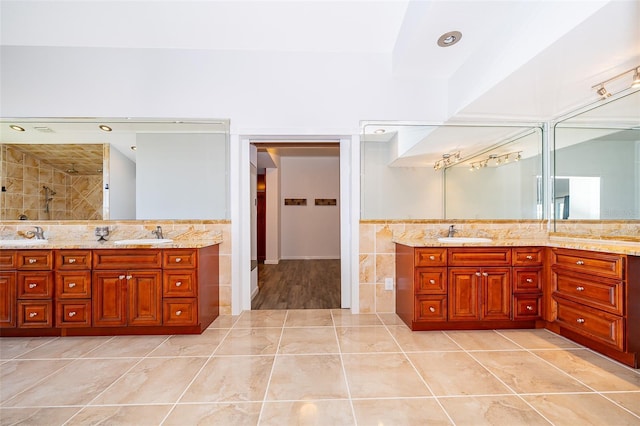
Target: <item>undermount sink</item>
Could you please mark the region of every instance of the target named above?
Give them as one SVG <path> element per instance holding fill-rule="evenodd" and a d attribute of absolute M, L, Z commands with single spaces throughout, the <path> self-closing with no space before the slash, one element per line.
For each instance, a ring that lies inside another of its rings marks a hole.
<path fill-rule="evenodd" d="M 132 239 L 118 240 L 114 241 L 114 244 L 119 245 L 145 245 L 164 244 L 173 242 L 173 239 L 166 239 L 148 238 L 146 239 Z"/>
<path fill-rule="evenodd" d="M 0 246 L 30 246 L 47 244 L 49 240 L 45 239 L 12 239 L 10 240 L 0 240 Z"/>
<path fill-rule="evenodd" d="M 437 242 L 446 243 L 479 243 L 492 242 L 492 239 L 488 238 L 476 237 L 440 237 Z"/>

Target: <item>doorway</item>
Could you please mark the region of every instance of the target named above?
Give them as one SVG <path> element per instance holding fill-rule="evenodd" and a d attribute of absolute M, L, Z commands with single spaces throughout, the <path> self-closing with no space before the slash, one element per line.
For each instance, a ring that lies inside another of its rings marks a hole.
<path fill-rule="evenodd" d="M 252 291 L 252 309 L 324 309 L 341 307 L 340 212 L 340 147 L 338 142 L 315 142 L 252 142 L 251 151 L 255 150 L 256 168 L 255 182 L 250 185 L 256 189 L 252 204 L 256 208 L 251 229 L 255 231 L 253 262 L 257 270 L 257 284 Z"/>

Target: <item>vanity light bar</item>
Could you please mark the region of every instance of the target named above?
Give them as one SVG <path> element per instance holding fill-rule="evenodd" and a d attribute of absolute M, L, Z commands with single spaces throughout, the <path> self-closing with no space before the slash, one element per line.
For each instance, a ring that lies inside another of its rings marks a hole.
<path fill-rule="evenodd" d="M 519 161 L 522 157 L 522 151 L 516 151 L 518 152 L 513 152 L 499 155 L 495 154 L 491 154 L 485 159 L 473 162 L 470 163 L 470 171 L 478 170 L 487 167 L 491 161 L 497 166 L 508 163 L 513 157 L 513 161 Z"/>
<path fill-rule="evenodd" d="M 452 153 L 446 153 L 442 155 L 442 159 L 435 162 L 434 166 L 434 170 L 437 171 L 452 165 L 460 161 L 461 157 L 460 150 Z"/>
<path fill-rule="evenodd" d="M 596 84 L 592 86 L 592 89 L 596 89 L 596 93 L 603 99 L 609 98 L 612 94 L 606 89 L 605 84 L 609 83 L 614 80 L 618 79 L 630 73 L 633 73 L 632 80 L 630 86 L 633 89 L 640 88 L 640 65 L 623 72 L 608 79 Z"/>

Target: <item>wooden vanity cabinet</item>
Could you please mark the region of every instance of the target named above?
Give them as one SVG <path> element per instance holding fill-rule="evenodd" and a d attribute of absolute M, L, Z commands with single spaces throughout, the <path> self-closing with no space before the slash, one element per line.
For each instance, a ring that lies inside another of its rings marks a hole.
<path fill-rule="evenodd" d="M 168 249 L 163 251 L 163 288 L 162 292 L 163 300 L 163 321 L 165 325 L 196 325 L 198 320 L 198 312 L 197 295 L 198 297 L 197 262 L 198 258 L 196 250 L 192 249 Z"/>
<path fill-rule="evenodd" d="M 542 285 L 543 281 L 544 269 L 545 249 L 542 247 L 517 247 L 512 249 L 513 281 L 513 320 L 538 320 L 542 318 L 543 300 L 542 302 L 543 290 Z"/>
<path fill-rule="evenodd" d="M 55 327 L 90 327 L 92 323 L 91 286 L 92 250 L 56 250 L 55 255 L 55 284 L 56 312 Z"/>
<path fill-rule="evenodd" d="M 15 250 L 0 250 L 0 333 L 2 328 L 15 328 L 17 324 L 16 305 L 17 301 L 16 294 L 16 254 Z"/>
<path fill-rule="evenodd" d="M 16 250 L 16 256 L 17 318 L 17 328 L 48 328 L 53 327 L 53 255 L 51 250 Z"/>

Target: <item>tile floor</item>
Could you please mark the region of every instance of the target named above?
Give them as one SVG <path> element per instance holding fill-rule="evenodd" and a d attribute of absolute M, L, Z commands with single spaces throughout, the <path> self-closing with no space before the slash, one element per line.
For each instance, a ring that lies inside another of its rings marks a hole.
<path fill-rule="evenodd" d="M 285 311 L 248 311 L 236 317 L 221 316 L 200 336 L 146 336 L 39 338 L 0 338 L 0 424 L 59 425 L 290 425 L 415 425 L 430 424 L 481 425 L 640 425 L 640 372 L 632 370 L 545 330 L 410 332 L 394 314 L 352 315 L 344 310 L 293 310 Z"/>

